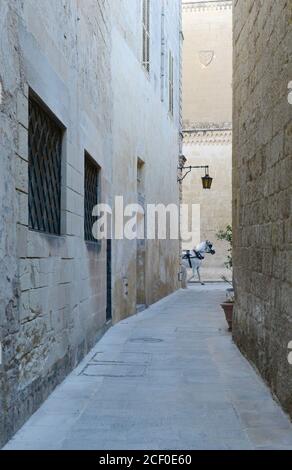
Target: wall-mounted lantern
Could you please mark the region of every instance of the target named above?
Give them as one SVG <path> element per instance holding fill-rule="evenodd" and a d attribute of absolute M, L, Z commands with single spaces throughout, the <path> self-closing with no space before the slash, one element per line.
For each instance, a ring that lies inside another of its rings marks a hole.
<path fill-rule="evenodd" d="M 202 177 L 202 181 L 203 189 L 209 189 L 210 191 L 212 184 L 213 180 L 214 179 L 209 176 L 209 169 L 208 167 L 205 168 L 205 172 L 206 172 L 204 177 Z"/>
<path fill-rule="evenodd" d="M 180 170 L 182 175 L 183 171 L 187 172 L 186 173 L 180 177 L 178 177 L 178 182 L 182 182 L 185 178 L 192 170 L 193 169 L 204 169 L 205 171 L 205 175 L 202 179 L 202 183 L 203 189 L 211 189 L 213 178 L 210 177 L 209 172 L 209 166 L 206 165 L 202 166 L 184 166 L 184 164 L 182 164 L 178 166 L 178 170 Z M 186 158 L 182 156 L 181 155 L 180 160 L 180 161 L 185 163 L 186 162 Z"/>

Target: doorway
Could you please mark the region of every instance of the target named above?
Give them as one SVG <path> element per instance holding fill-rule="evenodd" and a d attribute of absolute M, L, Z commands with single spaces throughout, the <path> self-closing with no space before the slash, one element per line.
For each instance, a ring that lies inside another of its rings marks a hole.
<path fill-rule="evenodd" d="M 112 320 L 112 315 L 112 240 L 107 240 L 107 299 L 106 314 L 106 318 L 107 322 Z"/>
<path fill-rule="evenodd" d="M 146 244 L 145 235 L 145 197 L 144 166 L 144 162 L 138 158 L 137 163 L 137 199 L 138 203 L 142 208 L 144 213 L 138 213 L 137 228 L 138 233 L 142 238 L 138 236 L 137 240 L 136 257 L 136 307 L 138 312 L 145 309 L 146 305 L 145 282 Z"/>

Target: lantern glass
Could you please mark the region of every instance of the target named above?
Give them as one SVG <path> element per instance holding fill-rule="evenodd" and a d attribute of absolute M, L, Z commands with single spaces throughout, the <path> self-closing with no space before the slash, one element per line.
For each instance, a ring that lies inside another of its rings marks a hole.
<path fill-rule="evenodd" d="M 211 189 L 213 178 L 211 178 L 207 173 L 203 178 L 202 176 L 202 181 L 203 189 Z"/>

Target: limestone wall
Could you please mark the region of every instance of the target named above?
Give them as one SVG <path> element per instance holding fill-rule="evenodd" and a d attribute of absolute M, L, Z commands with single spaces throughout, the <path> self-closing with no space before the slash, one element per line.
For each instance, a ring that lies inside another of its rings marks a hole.
<path fill-rule="evenodd" d="M 183 26 L 184 40 L 183 63 L 183 113 L 184 129 L 190 129 L 210 123 L 223 128 L 225 123 L 230 125 L 232 117 L 232 0 L 218 1 L 184 1 L 183 3 Z"/>
<path fill-rule="evenodd" d="M 2 94 L 0 105 L 0 142 L 2 155 L 0 177 L 0 338 L 2 357 L 0 369 L 0 446 L 18 429 L 55 387 L 89 350 L 106 328 L 107 281 L 112 275 L 113 322 L 136 312 L 137 296 L 136 278 L 137 266 L 137 242 L 113 242 L 111 274 L 107 275 L 106 241 L 98 247 L 84 241 L 84 151 L 100 166 L 100 202 L 112 204 L 115 195 L 124 195 L 125 203 L 138 201 L 137 162 L 143 160 L 145 169 L 143 192 L 146 200 L 165 203 L 178 202 L 178 186 L 175 179 L 179 150 L 180 86 L 180 1 L 163 2 L 151 2 L 151 65 L 149 77 L 142 67 L 142 13 L 140 0 L 68 0 L 61 2 L 57 0 L 1 0 L 0 5 L 0 30 L 1 38 L 0 79 Z M 62 162 L 61 235 L 56 237 L 28 229 L 28 97 L 31 89 L 65 128 L 63 143 Z M 178 241 L 145 243 L 144 285 L 139 281 L 145 292 L 145 305 L 150 304 L 178 287 L 179 256 Z M 175 60 L 174 95 L 174 116 L 168 113 L 168 93 L 167 56 L 170 46 Z"/>
<path fill-rule="evenodd" d="M 110 76 L 111 36 L 109 26 L 110 11 L 108 1 L 69 2 L 28 0 L 24 2 L 2 0 L 0 6 L 2 53 L 0 59 L 0 70 L 3 92 L 1 108 L 1 228 L 1 299 L 0 328 L 2 352 L 0 424 L 0 443 L 4 442 L 15 431 L 94 344 L 105 325 L 106 307 L 105 244 L 98 250 L 84 242 L 83 224 L 84 202 L 84 150 L 88 151 L 102 169 L 101 190 L 103 197 L 107 198 L 111 176 L 112 141 L 111 136 L 112 104 Z M 33 90 L 66 129 L 62 159 L 62 199 L 61 236 L 52 236 L 28 230 L 28 99 L 29 89 Z"/>
<path fill-rule="evenodd" d="M 215 245 L 216 255 L 211 257 L 207 255 L 201 269 L 202 278 L 207 281 L 218 281 L 224 276 L 231 278 L 231 271 L 225 268 L 228 247 L 226 243 L 217 240 L 216 235 L 219 230 L 224 230 L 232 221 L 231 201 L 232 197 L 231 179 L 232 157 L 232 14 L 232 1 L 217 1 L 213 2 L 203 1 L 184 1 L 183 6 L 183 31 L 184 35 L 183 58 L 183 122 L 184 136 L 183 153 L 187 159 L 186 166 L 209 165 L 210 169 L 210 176 L 214 178 L 211 191 L 202 190 L 201 178 L 204 174 L 204 170 L 195 170 L 183 180 L 183 203 L 188 204 L 198 204 L 200 208 L 200 219 L 195 227 L 201 230 L 197 234 L 198 242 L 208 239 Z M 192 243 L 185 242 L 182 249 L 193 249 Z"/>
<path fill-rule="evenodd" d="M 186 165 L 210 165 L 210 174 L 213 178 L 212 189 L 207 191 L 202 188 L 201 178 L 204 174 L 204 170 L 194 170 L 186 178 L 183 185 L 183 202 L 186 204 L 196 204 L 200 206 L 196 216 L 200 216 L 200 220 L 193 223 L 195 228 L 200 221 L 199 230 L 196 234 L 196 244 L 204 240 L 210 240 L 214 245 L 216 254 L 213 256 L 207 254 L 201 268 L 201 273 L 203 281 L 218 281 L 222 280 L 222 275 L 231 280 L 232 274 L 231 270 L 226 268 L 227 255 L 229 246 L 226 242 L 217 240 L 217 234 L 219 230 L 224 230 L 228 224 L 232 222 L 231 191 L 232 172 L 231 163 L 232 130 L 228 129 L 222 131 L 201 131 L 184 133 L 184 153 L 188 159 Z M 183 242 L 183 249 L 193 249 L 192 243 L 188 242 Z M 189 220 L 189 226 L 191 226 L 191 220 Z"/>
<path fill-rule="evenodd" d="M 150 72 L 145 71 L 141 63 L 142 13 L 140 0 L 131 0 L 132 11 L 127 10 L 128 1 L 113 4 L 114 25 L 112 33 L 112 42 L 113 46 L 112 61 L 114 100 L 113 151 L 113 193 L 124 197 L 124 204 L 139 203 L 137 181 L 137 161 L 141 162 L 141 176 L 143 180 L 143 194 L 144 204 L 179 204 L 179 191 L 176 176 L 179 155 L 180 95 L 180 0 L 162 1 L 152 1 L 150 11 Z M 140 283 L 138 304 L 149 305 L 178 288 L 179 258 L 179 240 L 147 240 L 144 244 L 145 255 L 142 267 L 137 267 L 137 243 L 130 240 L 115 240 L 113 247 L 113 275 L 114 321 L 136 312 L 137 300 L 137 275 L 139 270 Z M 168 60 L 170 50 L 174 60 L 174 114 L 169 113 L 168 86 Z"/>
<path fill-rule="evenodd" d="M 234 337 L 238 345 L 259 370 L 287 411 L 292 415 L 292 367 L 288 362 L 288 344 L 292 339 L 292 237 L 291 197 L 292 165 L 291 145 L 292 135 L 292 109 L 288 101 L 288 85 L 292 76 L 291 47 L 291 1 L 282 0 L 246 1 L 236 0 L 234 4 L 234 112 L 233 175 L 234 273 L 236 295 Z"/>

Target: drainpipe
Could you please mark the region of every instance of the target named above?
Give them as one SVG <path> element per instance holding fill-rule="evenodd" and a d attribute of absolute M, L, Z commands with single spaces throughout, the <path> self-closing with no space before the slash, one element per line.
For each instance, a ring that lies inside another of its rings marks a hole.
<path fill-rule="evenodd" d="M 180 38 L 179 49 L 179 137 L 178 135 L 179 143 L 179 147 L 178 166 L 184 165 L 186 161 L 182 161 L 183 155 L 182 156 L 183 144 L 183 127 L 182 104 L 182 65 L 183 43 L 184 39 L 182 21 L 182 6 L 179 0 L 180 7 L 179 5 L 179 34 Z M 181 231 L 179 231 L 179 263 L 180 271 L 178 275 L 179 282 L 181 282 L 181 286 L 184 287 L 184 281 L 183 267 L 181 258 L 182 248 L 182 244 Z M 180 230 L 182 225 L 181 214 L 181 205 L 183 201 L 182 187 L 182 183 L 180 181 L 179 186 L 179 222 Z"/>
<path fill-rule="evenodd" d="M 164 91 L 165 71 L 165 49 L 166 45 L 165 30 L 165 0 L 162 0 L 161 19 L 161 100 L 163 103 L 164 99 Z"/>

